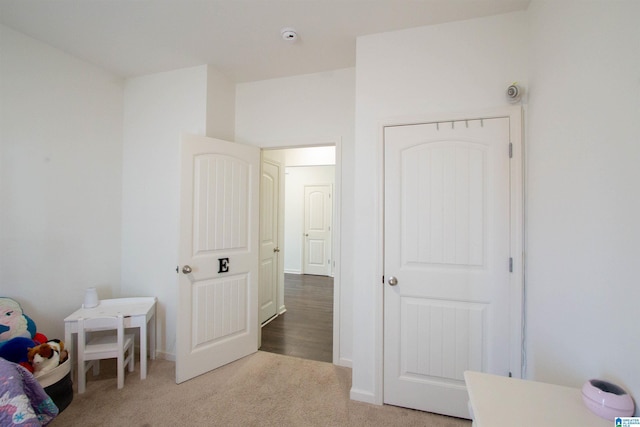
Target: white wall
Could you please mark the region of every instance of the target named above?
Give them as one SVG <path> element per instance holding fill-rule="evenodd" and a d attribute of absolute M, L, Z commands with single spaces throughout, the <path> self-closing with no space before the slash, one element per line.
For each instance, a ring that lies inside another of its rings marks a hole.
<path fill-rule="evenodd" d="M 340 353 L 338 357 L 341 364 L 350 365 L 352 346 L 352 309 L 354 205 L 353 194 L 354 174 L 354 154 L 355 70 L 351 68 L 328 72 L 239 84 L 236 88 L 236 141 L 263 147 L 287 147 L 337 144 L 339 151 L 336 155 L 342 167 L 335 172 L 340 178 L 340 193 L 346 195 L 339 200 L 340 206 L 341 242 L 340 246 L 341 262 L 335 271 L 340 284 L 340 336 L 337 345 Z"/>
<path fill-rule="evenodd" d="M 122 293 L 126 296 L 154 296 L 158 297 L 157 318 L 157 347 L 160 354 L 169 359 L 174 359 L 177 312 L 177 275 L 175 270 L 178 258 L 180 137 L 182 133 L 205 134 L 207 122 L 207 65 L 127 79 L 125 87 L 124 106 L 122 235 Z"/>
<path fill-rule="evenodd" d="M 333 187 L 335 183 L 335 166 L 301 166 L 299 167 L 286 167 L 285 172 L 285 222 L 284 269 L 285 273 L 303 274 L 304 236 L 305 185 L 320 185 L 327 184 Z"/>
<path fill-rule="evenodd" d="M 640 344 L 637 315 L 640 292 L 637 269 L 640 237 L 638 214 L 640 210 L 640 64 L 640 3 L 636 1 L 596 2 L 575 1 L 549 2 L 534 1 L 529 8 L 531 47 L 530 88 L 527 143 L 528 171 L 528 284 L 528 362 L 529 378 L 579 387 L 589 378 L 603 378 L 624 386 L 640 401 Z"/>
<path fill-rule="evenodd" d="M 335 143 L 335 138 L 344 138 L 346 145 L 353 139 L 354 97 L 354 69 L 350 68 L 327 72 L 238 84 L 236 88 L 236 142 L 258 145 L 263 148 L 317 145 Z"/>
<path fill-rule="evenodd" d="M 235 141 L 235 83 L 231 82 L 226 76 L 212 66 L 207 66 L 207 111 L 206 136 L 231 141 Z"/>
<path fill-rule="evenodd" d="M 316 166 L 335 165 L 336 151 L 336 146 L 323 146 L 321 147 L 314 147 L 296 148 L 281 150 L 267 150 L 264 152 L 281 151 L 284 155 L 284 162 L 285 166 Z"/>
<path fill-rule="evenodd" d="M 64 339 L 64 318 L 80 306 L 86 287 L 96 286 L 101 298 L 117 296 L 120 288 L 121 198 L 121 158 L 123 82 L 115 76 L 47 45 L 0 25 L 0 219 L 0 295 L 11 297 L 19 301 L 28 315 L 33 318 L 39 331 L 51 338 Z"/>
<path fill-rule="evenodd" d="M 526 14 L 521 12 L 498 16 L 360 37 L 357 43 L 356 76 L 356 102 L 355 187 L 350 196 L 354 197 L 356 218 L 354 240 L 358 243 L 355 254 L 354 305 L 352 398 L 375 403 L 382 403 L 382 288 L 380 281 L 382 274 L 382 246 L 381 205 L 382 150 L 380 131 L 382 122 L 400 117 L 417 116 L 424 118 L 430 114 L 448 112 L 462 112 L 506 105 L 504 92 L 511 82 L 517 81 L 526 86 Z"/>

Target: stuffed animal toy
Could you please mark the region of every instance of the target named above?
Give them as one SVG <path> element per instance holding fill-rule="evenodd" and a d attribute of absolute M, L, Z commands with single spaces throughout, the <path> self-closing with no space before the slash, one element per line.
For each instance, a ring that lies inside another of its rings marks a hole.
<path fill-rule="evenodd" d="M 34 367 L 29 357 L 29 350 L 38 346 L 49 342 L 57 351 L 59 355 L 67 354 L 59 340 L 53 340 L 51 343 L 46 336 L 41 333 L 36 332 L 36 326 L 33 320 L 23 313 L 22 309 L 19 303 L 10 298 L 4 297 L 0 297 L 0 356 L 6 360 L 19 364 L 31 372 L 34 373 Z M 57 363 L 61 363 L 59 357 Z M 49 361 L 50 365 L 54 362 Z M 44 366 L 48 366 L 46 362 Z"/>
<path fill-rule="evenodd" d="M 5 343 L 0 349 L 0 357 L 11 362 L 19 364 L 29 371 L 33 373 L 33 366 L 28 360 L 28 349 L 36 346 L 40 344 L 30 338 L 20 337 L 15 337 Z"/>
<path fill-rule="evenodd" d="M 0 346 L 10 339 L 17 337 L 34 338 L 36 331 L 35 323 L 27 316 L 25 316 L 19 303 L 10 298 L 0 297 Z"/>
<path fill-rule="evenodd" d="M 50 371 L 56 367 L 66 359 L 67 353 L 64 349 L 64 343 L 57 339 L 55 339 L 28 349 L 28 361 L 33 366 L 34 376 L 37 377 Z"/>
<path fill-rule="evenodd" d="M 0 357 L 10 361 L 21 365 L 31 372 L 33 372 L 33 367 L 28 360 L 28 349 L 48 341 L 47 337 L 40 333 L 36 333 L 36 326 L 32 319 L 23 313 L 22 309 L 19 303 L 10 298 L 4 297 L 0 297 Z"/>

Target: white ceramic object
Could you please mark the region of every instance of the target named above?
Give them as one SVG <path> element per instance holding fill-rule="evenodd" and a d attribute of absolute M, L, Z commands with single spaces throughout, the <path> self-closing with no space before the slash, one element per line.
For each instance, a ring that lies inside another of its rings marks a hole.
<path fill-rule="evenodd" d="M 86 308 L 93 308 L 97 306 L 99 302 L 97 293 L 96 288 L 91 287 L 93 288 L 88 288 L 85 293 L 85 295 L 83 307 Z"/>
<path fill-rule="evenodd" d="M 599 416 L 608 420 L 612 420 L 617 417 L 628 417 L 633 415 L 635 407 L 631 396 L 622 388 L 606 381 L 595 379 L 591 379 L 584 384 L 582 388 L 582 395 L 585 405 L 593 412 Z"/>

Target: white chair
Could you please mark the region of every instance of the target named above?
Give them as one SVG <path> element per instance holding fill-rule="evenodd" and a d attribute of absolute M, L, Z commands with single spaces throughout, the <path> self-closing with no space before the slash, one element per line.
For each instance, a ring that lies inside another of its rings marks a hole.
<path fill-rule="evenodd" d="M 128 364 L 129 372 L 134 372 L 134 334 L 125 335 L 123 315 L 116 316 L 85 318 L 78 318 L 78 393 L 84 393 L 86 385 L 86 374 L 89 368 L 93 367 L 93 374 L 97 375 L 99 371 L 99 359 L 117 358 L 117 386 L 120 390 L 124 385 L 124 369 Z M 109 330 L 117 332 L 109 334 L 103 333 L 96 334 L 87 341 L 88 333 Z M 125 352 L 128 354 L 125 359 Z"/>

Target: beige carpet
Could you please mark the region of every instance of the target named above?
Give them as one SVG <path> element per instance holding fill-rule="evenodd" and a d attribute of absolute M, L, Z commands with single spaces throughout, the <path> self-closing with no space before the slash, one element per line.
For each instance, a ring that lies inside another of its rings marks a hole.
<path fill-rule="evenodd" d="M 109 361 L 103 362 L 100 376 L 94 378 L 90 372 L 87 378 L 87 392 L 82 395 L 75 394 L 73 403 L 49 425 L 54 427 L 75 426 L 324 426 L 401 426 L 470 427 L 469 421 L 390 406 L 377 406 L 349 400 L 352 370 L 330 364 L 263 352 L 257 353 L 179 385 L 175 385 L 175 366 L 173 362 L 161 360 L 150 361 L 147 380 L 140 380 L 137 365 L 135 373 L 126 373 L 125 388 L 117 390 L 114 364 Z"/>

